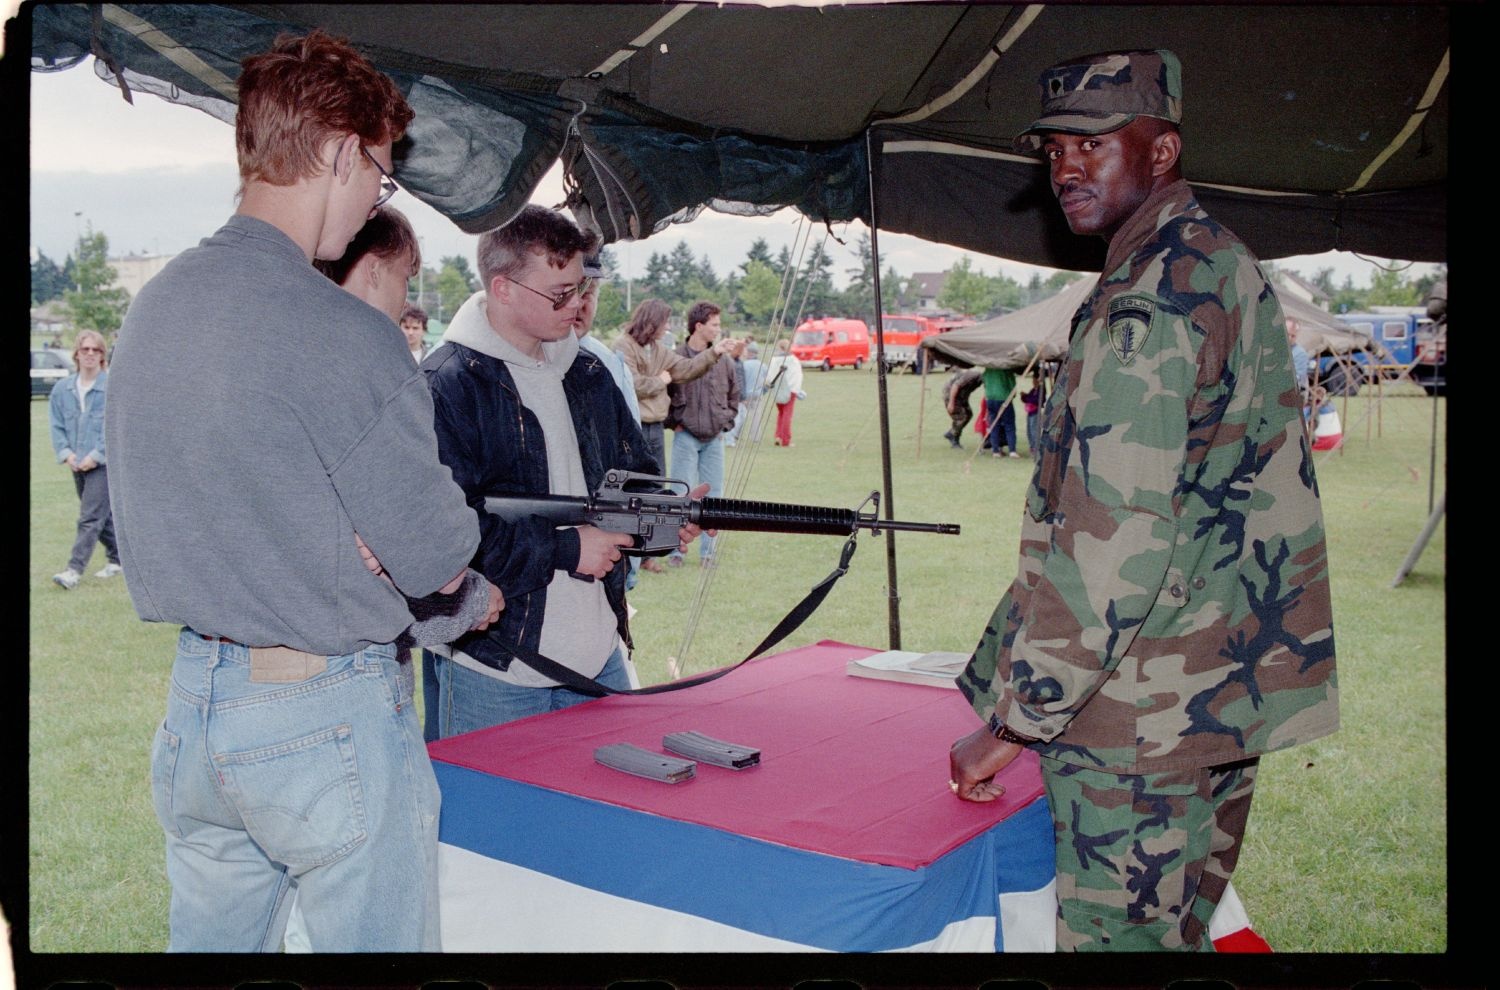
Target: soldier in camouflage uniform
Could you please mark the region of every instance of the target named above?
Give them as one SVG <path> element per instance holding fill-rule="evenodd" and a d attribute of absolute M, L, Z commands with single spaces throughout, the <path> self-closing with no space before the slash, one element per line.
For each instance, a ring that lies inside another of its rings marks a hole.
<path fill-rule="evenodd" d="M 1323 736 L 1338 726 L 1327 558 L 1318 494 L 1279 303 L 1255 260 L 1240 241 L 1205 215 L 1179 172 L 1181 72 L 1172 52 L 1099 54 L 1051 67 L 1041 77 L 1044 113 L 1015 143 L 1048 159 L 1052 187 L 1074 232 L 1105 236 L 1110 244 L 1098 286 L 1074 315 L 1069 352 L 1043 416 L 1040 454 L 1023 517 L 1018 575 L 995 611 L 959 684 L 987 726 L 955 742 L 950 755 L 953 791 L 963 800 L 990 801 L 1003 790 L 992 778 L 1027 746 L 1038 752 L 1055 826 L 1060 949 L 1212 949 L 1205 928 L 1238 858 L 1260 754 Z"/>
<path fill-rule="evenodd" d="M 951 425 L 950 430 L 943 435 L 953 448 L 961 448 L 960 438 L 964 430 L 972 419 L 973 413 L 969 403 L 971 394 L 982 384 L 982 368 L 971 368 L 957 370 L 952 373 L 943 388 L 942 395 L 946 411 L 950 414 Z"/>

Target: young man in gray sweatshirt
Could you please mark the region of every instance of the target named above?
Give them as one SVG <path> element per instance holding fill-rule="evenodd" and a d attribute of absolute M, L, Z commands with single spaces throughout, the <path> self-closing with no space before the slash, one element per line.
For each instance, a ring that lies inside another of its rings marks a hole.
<path fill-rule="evenodd" d="M 432 951 L 440 948 L 436 882 L 438 792 L 413 705 L 412 666 L 397 642 L 426 607 L 465 627 L 488 625 L 503 606 L 497 590 L 465 567 L 479 540 L 475 515 L 438 459 L 427 390 L 389 318 L 320 275 L 310 261 L 336 258 L 391 191 L 392 148 L 413 114 L 393 84 L 347 44 L 316 31 L 278 39 L 270 51 L 247 59 L 238 81 L 237 144 L 242 187 L 239 209 L 218 232 L 171 262 L 134 300 L 120 332 L 105 423 L 111 442 L 112 499 L 129 593 L 142 619 L 182 625 L 164 718 L 152 753 L 152 798 L 166 835 L 171 951 L 277 951 L 293 889 L 314 951 Z"/>

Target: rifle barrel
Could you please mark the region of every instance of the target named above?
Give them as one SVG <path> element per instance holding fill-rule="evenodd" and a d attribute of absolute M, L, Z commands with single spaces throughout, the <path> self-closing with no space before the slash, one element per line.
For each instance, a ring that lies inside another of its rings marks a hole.
<path fill-rule="evenodd" d="M 879 520 L 861 519 L 861 525 L 873 530 L 889 530 L 934 533 L 952 535 L 960 535 L 960 525 L 948 523 L 927 523 L 877 519 Z"/>
<path fill-rule="evenodd" d="M 691 520 L 705 529 L 723 529 L 727 531 L 749 531 L 827 535 L 850 535 L 860 528 L 875 530 L 883 529 L 948 534 L 959 534 L 958 524 L 890 521 L 860 515 L 852 509 L 718 498 L 704 498 Z"/>

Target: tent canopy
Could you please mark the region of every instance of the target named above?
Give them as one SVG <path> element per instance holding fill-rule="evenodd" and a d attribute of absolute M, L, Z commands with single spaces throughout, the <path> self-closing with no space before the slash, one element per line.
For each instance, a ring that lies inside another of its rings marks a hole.
<path fill-rule="evenodd" d="M 279 32 L 320 27 L 349 38 L 395 79 L 417 113 L 396 168 L 402 185 L 471 233 L 502 225 L 527 201 L 554 160 L 563 158 L 573 211 L 611 240 L 644 238 L 705 208 L 749 214 L 792 206 L 820 221 L 876 220 L 879 227 L 1000 257 L 1075 270 L 1098 269 L 1103 243 L 1067 233 L 1038 162 L 1011 153 L 1009 140 L 1035 116 L 1039 71 L 1058 59 L 1126 47 L 1171 47 L 1184 63 L 1184 168 L 1205 207 L 1265 258 L 1340 249 L 1427 262 L 1445 260 L 1449 8 L 1425 5 L 1269 5 L 1143 6 L 850 3 L 818 7 L 625 4 L 409 5 L 42 5 L 28 8 L 33 69 L 66 69 L 94 51 L 100 75 L 231 120 L 240 59 L 266 48 Z"/>
<path fill-rule="evenodd" d="M 1076 310 L 1092 292 L 1098 279 L 1089 277 L 1072 282 L 1055 295 L 1014 312 L 924 339 L 920 344 L 950 364 L 965 367 L 992 367 L 1013 370 L 1022 370 L 1034 361 L 1059 360 L 1066 354 L 1069 333 Z M 1368 335 L 1361 334 L 1331 315 L 1285 291 L 1277 295 L 1285 315 L 1298 319 L 1300 343 L 1314 358 L 1325 354 L 1343 354 L 1367 348 L 1379 348 Z"/>

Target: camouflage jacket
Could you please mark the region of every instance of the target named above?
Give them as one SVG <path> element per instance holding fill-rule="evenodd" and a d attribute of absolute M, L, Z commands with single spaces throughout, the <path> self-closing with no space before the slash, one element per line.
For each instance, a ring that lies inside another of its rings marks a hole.
<path fill-rule="evenodd" d="M 1041 453 L 1023 517 L 1018 571 L 958 683 L 977 711 L 1035 739 L 1042 756 L 1131 774 L 1213 766 L 1316 738 L 1337 729 L 1336 681 L 1326 548 L 1317 489 L 1279 303 L 1247 248 L 1202 212 L 1185 182 L 1154 193 L 1114 236 L 1098 286 L 1075 314 L 1066 362 L 1042 417 Z"/>

